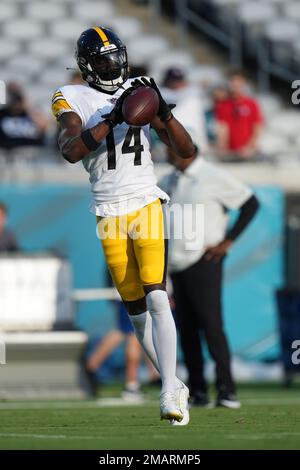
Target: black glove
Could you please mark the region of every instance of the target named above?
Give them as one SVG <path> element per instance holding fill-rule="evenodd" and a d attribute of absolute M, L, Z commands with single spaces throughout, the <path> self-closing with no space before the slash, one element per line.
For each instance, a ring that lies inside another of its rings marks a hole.
<path fill-rule="evenodd" d="M 173 104 L 167 104 L 165 100 L 163 98 L 160 91 L 153 78 L 149 80 L 144 77 L 140 79 L 136 79 L 132 82 L 132 86 L 135 88 L 141 86 L 146 86 L 150 87 L 154 89 L 158 95 L 159 99 L 159 109 L 157 114 L 161 121 L 164 122 L 171 118 L 171 114 L 172 116 L 171 110 L 177 105 Z"/>
<path fill-rule="evenodd" d="M 124 122 L 124 120 L 122 112 L 122 108 L 123 102 L 126 97 L 126 96 L 130 95 L 133 90 L 136 87 L 132 86 L 130 88 L 126 89 L 118 99 L 115 104 L 115 106 L 110 113 L 105 114 L 100 117 L 102 117 L 107 121 L 109 122 L 111 128 L 115 127 L 118 124 L 120 124 Z"/>

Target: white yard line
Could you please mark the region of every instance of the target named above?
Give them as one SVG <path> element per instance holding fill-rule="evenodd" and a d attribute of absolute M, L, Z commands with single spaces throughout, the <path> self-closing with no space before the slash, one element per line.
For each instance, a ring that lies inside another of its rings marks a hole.
<path fill-rule="evenodd" d="M 139 406 L 144 405 L 148 406 L 157 405 L 156 401 L 146 401 L 137 403 L 126 401 L 121 398 L 103 398 L 95 401 L 69 402 L 58 402 L 40 401 L 34 402 L 30 401 L 26 402 L 0 402 L 0 409 L 24 410 L 37 409 L 94 409 L 104 407 L 117 407 L 122 406 L 126 407 L 131 406 Z"/>
<path fill-rule="evenodd" d="M 121 398 L 115 397 L 111 398 L 103 398 L 93 401 L 37 401 L 15 402 L 14 401 L 0 402 L 0 410 L 10 410 L 51 409 L 93 409 L 109 407 L 120 407 L 141 406 L 152 407 L 157 406 L 157 400 L 148 400 L 136 403 L 126 401 Z M 271 406 L 300 405 L 300 397 L 280 398 L 263 397 L 259 398 L 245 398 L 241 397 L 241 401 L 242 405 L 251 406 L 264 406 L 268 405 Z"/>
<path fill-rule="evenodd" d="M 241 400 L 242 404 L 247 405 L 300 405 L 300 397 L 282 398 L 274 398 L 262 397 L 260 398 L 244 398 L 246 399 L 241 398 Z"/>
<path fill-rule="evenodd" d="M 101 440 L 94 436 L 81 435 L 77 435 L 69 436 L 60 434 L 56 435 L 52 435 L 31 433 L 4 433 L 0 433 L 0 438 L 14 438 L 21 439 L 54 440 Z M 272 432 L 268 433 L 242 434 L 218 434 L 218 438 L 219 437 L 223 439 L 236 440 L 255 441 L 263 439 L 269 439 L 267 440 L 278 439 L 282 439 L 292 437 L 300 437 L 300 432 L 282 432 L 280 431 L 276 433 Z M 166 439 L 167 436 L 160 434 L 154 434 L 153 437 L 155 439 Z M 198 436 L 198 440 L 202 440 L 208 437 L 207 435 L 205 436 Z"/>
<path fill-rule="evenodd" d="M 230 434 L 222 437 L 227 438 L 233 440 L 250 440 L 271 439 L 280 439 L 284 438 L 300 436 L 300 432 L 283 432 L 279 431 L 276 433 L 272 432 L 268 433 L 263 433 L 247 434 L 241 435 L 243 434 Z"/>
<path fill-rule="evenodd" d="M 56 435 L 38 434 L 22 433 L 0 433 L 0 438 L 18 438 L 22 439 L 26 438 L 35 439 L 66 439 L 93 440 L 98 439 L 94 437 L 96 436 L 76 436 Z"/>

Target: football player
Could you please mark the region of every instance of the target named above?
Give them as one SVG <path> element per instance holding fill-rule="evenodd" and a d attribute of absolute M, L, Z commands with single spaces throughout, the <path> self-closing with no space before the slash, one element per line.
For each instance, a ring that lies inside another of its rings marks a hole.
<path fill-rule="evenodd" d="M 89 174 L 93 199 L 91 210 L 97 217 L 98 232 L 104 234 L 101 241 L 108 266 L 115 285 L 119 292 L 129 314 L 139 341 L 160 374 L 162 382 L 160 401 L 160 419 L 168 419 L 173 424 L 187 424 L 189 420 L 188 405 L 189 390 L 176 376 L 176 330 L 169 303 L 165 283 L 167 248 L 165 236 L 164 209 L 169 198 L 156 184 L 150 150 L 149 126 L 131 127 L 125 123 L 122 113 L 123 99 L 137 86 L 151 86 L 159 95 L 159 110 L 151 125 L 165 144 L 172 147 L 181 158 L 188 158 L 194 154 L 194 145 L 188 133 L 172 114 L 170 106 L 164 101 L 153 79 L 128 79 L 128 64 L 126 47 L 115 33 L 108 29 L 96 26 L 83 32 L 77 42 L 76 59 L 83 78 L 88 85 L 69 85 L 59 88 L 53 95 L 52 110 L 60 125 L 59 145 L 62 156 L 70 163 L 81 161 Z M 113 222 L 117 230 L 110 233 L 106 227 Z"/>

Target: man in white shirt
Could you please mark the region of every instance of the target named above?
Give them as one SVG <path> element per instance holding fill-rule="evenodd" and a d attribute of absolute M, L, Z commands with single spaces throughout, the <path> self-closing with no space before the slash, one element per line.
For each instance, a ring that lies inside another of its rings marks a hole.
<path fill-rule="evenodd" d="M 203 359 L 198 330 L 203 330 L 210 353 L 216 365 L 217 405 L 238 409 L 240 405 L 235 396 L 236 391 L 230 368 L 230 353 L 222 322 L 222 309 L 221 300 L 222 288 L 223 260 L 236 239 L 253 218 L 260 205 L 250 189 L 222 169 L 207 162 L 195 152 L 192 158 L 181 161 L 173 151 L 168 151 L 170 159 L 175 167 L 174 171 L 163 178 L 160 185 L 171 196 L 171 207 L 188 209 L 189 218 L 177 216 L 174 210 L 174 216 L 170 218 L 169 269 L 172 281 L 177 317 L 185 363 L 188 370 L 192 401 L 194 405 L 203 406 L 208 405 L 207 387 L 203 372 Z M 228 228 L 227 209 L 239 209 L 239 215 L 233 226 Z M 201 227 L 195 233 L 196 218 L 202 213 Z M 182 220 L 184 220 L 183 234 L 180 238 L 173 235 L 180 233 Z M 189 236 L 194 232 L 193 242 Z M 200 206 L 204 210 L 197 213 Z"/>
<path fill-rule="evenodd" d="M 192 85 L 187 79 L 186 75 L 183 69 L 176 67 L 172 67 L 167 70 L 164 77 L 161 92 L 164 98 L 167 102 L 176 104 L 176 108 L 172 112 L 180 122 L 184 122 L 186 128 L 188 129 L 193 128 L 194 132 L 193 132 L 195 141 L 199 143 L 202 154 L 206 152 L 208 148 L 208 143 L 204 111 L 200 87 Z"/>

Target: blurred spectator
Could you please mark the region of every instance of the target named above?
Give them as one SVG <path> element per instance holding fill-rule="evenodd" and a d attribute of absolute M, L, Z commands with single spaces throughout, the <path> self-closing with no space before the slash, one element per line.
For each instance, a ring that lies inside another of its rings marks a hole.
<path fill-rule="evenodd" d="M 148 74 L 148 70 L 146 66 L 140 65 L 134 66 L 136 65 L 131 65 L 129 69 L 129 78 L 133 78 L 143 76 L 147 76 Z"/>
<path fill-rule="evenodd" d="M 7 219 L 7 215 L 8 213 L 6 205 L 4 203 L 0 202 L 0 252 L 13 252 L 18 250 L 18 244 L 15 236 L 13 232 L 6 227 Z"/>
<path fill-rule="evenodd" d="M 173 67 L 167 70 L 162 83 L 161 92 L 167 102 L 176 104 L 176 108 L 172 112 L 180 122 L 184 122 L 184 124 L 187 129 L 192 128 L 197 132 L 195 136 L 196 142 L 202 153 L 207 150 L 208 146 L 206 131 L 205 118 L 202 103 L 200 89 L 190 84 L 187 79 L 185 73 L 182 69 Z"/>
<path fill-rule="evenodd" d="M 30 105 L 25 96 L 23 90 L 19 84 L 12 81 L 7 87 L 7 104 L 4 108 L 0 109 L 0 147 L 7 149 L 12 149 L 21 146 L 40 146 L 44 144 L 45 137 L 48 126 L 48 120 L 39 110 Z"/>
<path fill-rule="evenodd" d="M 229 85 L 229 98 L 216 103 L 215 112 L 218 125 L 217 128 L 217 148 L 220 154 L 232 154 L 241 159 L 247 159 L 256 156 L 259 152 L 259 147 L 258 143 L 263 125 L 263 116 L 258 102 L 247 94 L 247 81 L 243 72 L 239 71 L 235 71 L 230 74 Z"/>
<path fill-rule="evenodd" d="M 212 145 L 216 144 L 217 140 L 217 130 L 216 109 L 218 104 L 223 102 L 228 99 L 229 95 L 227 87 L 223 86 L 218 86 L 213 89 L 211 93 L 211 98 L 212 104 L 211 108 L 206 111 L 205 114 L 207 134 L 209 142 Z"/>
<path fill-rule="evenodd" d="M 140 387 L 138 375 L 141 359 L 141 347 L 135 335 L 134 330 L 123 303 L 119 302 L 118 309 L 118 328 L 111 330 L 100 342 L 93 353 L 88 358 L 86 362 L 86 369 L 91 385 L 94 394 L 96 394 L 98 385 L 97 381 L 96 374 L 110 354 L 122 343 L 126 343 L 125 355 L 126 367 L 125 387 L 123 391 L 122 396 L 125 400 L 138 401 L 143 397 Z M 150 383 L 154 383 L 159 379 L 159 375 L 155 370 L 150 361 L 146 362 L 149 371 Z"/>
<path fill-rule="evenodd" d="M 209 403 L 207 386 L 204 374 L 204 363 L 199 331 L 204 332 L 207 345 L 216 366 L 217 405 L 237 409 L 240 405 L 235 396 L 235 385 L 231 371 L 229 345 L 223 328 L 222 311 L 222 286 L 224 260 L 235 241 L 252 220 L 258 209 L 258 201 L 250 189 L 223 170 L 207 162 L 195 153 L 191 159 L 181 159 L 172 150 L 168 148 L 168 155 L 171 163 L 175 166 L 175 170 L 160 180 L 160 187 L 170 195 L 173 207 L 185 207 L 189 205 L 189 223 L 184 215 L 184 233 L 182 237 L 174 237 L 174 234 L 182 232 L 182 217 L 170 217 L 169 268 L 172 281 L 176 313 L 185 363 L 188 370 L 190 391 L 193 405 L 205 406 Z M 201 230 L 196 233 L 193 240 L 194 249 L 189 246 L 193 229 L 197 216 L 197 207 L 200 203 L 204 207 L 203 236 Z M 239 214 L 232 227 L 228 227 L 229 218 L 226 212 L 230 209 L 238 210 Z"/>

